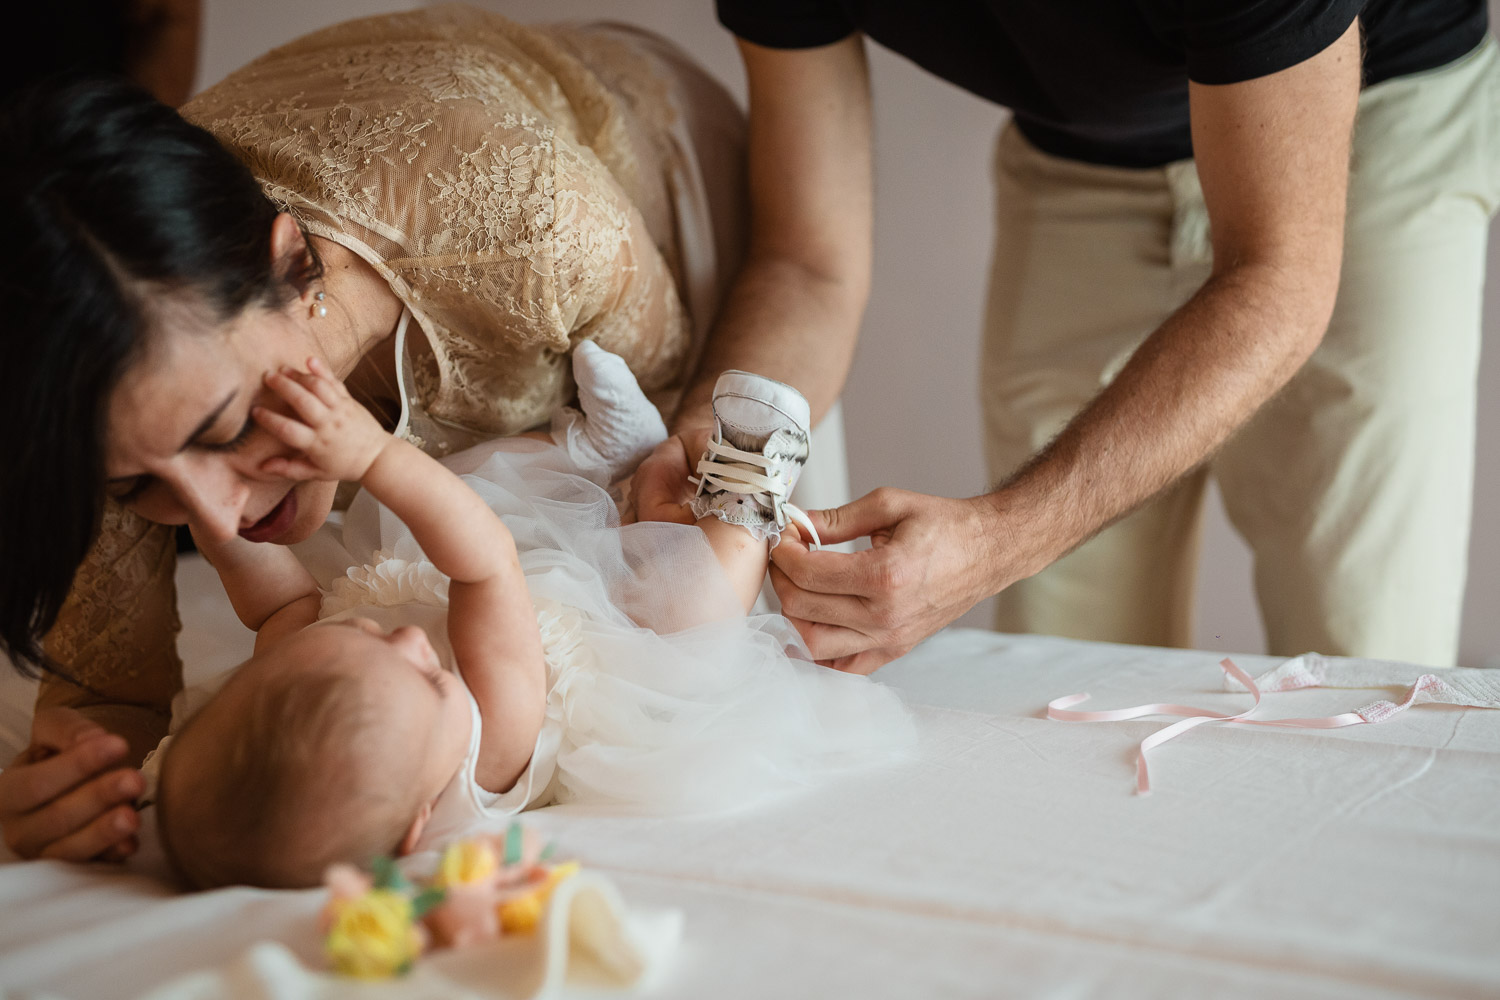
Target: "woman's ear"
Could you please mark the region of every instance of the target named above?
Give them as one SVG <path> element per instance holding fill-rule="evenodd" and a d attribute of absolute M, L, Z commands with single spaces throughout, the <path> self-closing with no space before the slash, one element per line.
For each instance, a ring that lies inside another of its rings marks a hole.
<path fill-rule="evenodd" d="M 402 856 L 412 853 L 432 814 L 432 804 L 429 802 L 424 804 L 408 829 L 398 848 L 398 856 Z"/>
<path fill-rule="evenodd" d="M 297 287 L 299 295 L 304 297 L 311 292 L 311 282 L 306 279 L 314 269 L 310 257 L 310 249 L 300 226 L 289 213 L 281 212 L 273 219 L 270 247 L 273 271 L 279 275 L 282 280 L 289 281 Z"/>

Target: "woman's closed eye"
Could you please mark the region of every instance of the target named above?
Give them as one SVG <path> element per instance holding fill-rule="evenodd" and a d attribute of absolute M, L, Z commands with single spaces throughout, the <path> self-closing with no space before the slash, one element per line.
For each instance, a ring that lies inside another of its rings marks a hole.
<path fill-rule="evenodd" d="M 150 475 L 140 475 L 125 479 L 109 480 L 106 491 L 110 498 L 121 504 L 129 504 L 139 498 L 154 481 L 154 477 Z M 205 450 L 216 453 L 234 453 L 244 446 L 256 428 L 253 418 L 247 417 L 245 422 L 232 439 L 222 442 L 212 442 L 196 441 L 196 446 Z"/>
<path fill-rule="evenodd" d="M 223 442 L 199 442 L 199 447 L 212 452 L 223 453 L 232 453 L 239 450 L 247 441 L 255 429 L 256 425 L 252 417 L 247 416 L 246 420 L 238 432 L 231 440 Z"/>
<path fill-rule="evenodd" d="M 111 480 L 107 485 L 106 492 L 109 497 L 120 504 L 128 504 L 139 498 L 153 481 L 153 477 L 148 475 L 142 475 L 123 480 Z"/>

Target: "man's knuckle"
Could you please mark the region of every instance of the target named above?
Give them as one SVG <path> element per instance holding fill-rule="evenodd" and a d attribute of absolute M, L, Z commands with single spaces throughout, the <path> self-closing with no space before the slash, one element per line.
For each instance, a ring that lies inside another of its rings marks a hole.
<path fill-rule="evenodd" d="M 903 588 L 909 578 L 909 574 L 902 562 L 895 559 L 886 558 L 876 562 L 872 570 L 872 581 L 876 590 L 883 594 L 891 594 Z"/>

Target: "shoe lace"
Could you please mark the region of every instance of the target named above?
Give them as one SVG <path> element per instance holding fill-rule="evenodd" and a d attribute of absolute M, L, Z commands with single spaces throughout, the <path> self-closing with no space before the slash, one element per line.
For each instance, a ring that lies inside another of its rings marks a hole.
<path fill-rule="evenodd" d="M 712 437 L 707 444 L 708 455 L 698 461 L 699 478 L 689 477 L 689 482 L 708 492 L 729 492 L 747 495 L 763 494 L 769 498 L 774 512 L 783 514 L 811 536 L 813 549 L 822 547 L 819 535 L 806 513 L 786 499 L 787 489 L 785 483 L 768 475 L 772 466 L 779 460 L 760 453 L 744 451 Z"/>

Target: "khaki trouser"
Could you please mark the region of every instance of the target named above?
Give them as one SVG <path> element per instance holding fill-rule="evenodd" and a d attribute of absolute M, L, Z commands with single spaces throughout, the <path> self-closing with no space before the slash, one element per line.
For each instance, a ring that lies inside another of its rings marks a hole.
<path fill-rule="evenodd" d="M 1362 92 L 1355 129 L 1344 264 L 1336 307 L 1325 339 L 1304 368 L 1204 467 L 1035 577 L 1000 595 L 997 628 L 1121 642 L 1191 646 L 1192 598 L 1202 493 L 1208 474 L 1217 477 L 1231 522 L 1254 552 L 1254 579 L 1271 653 L 1288 655 L 1310 650 L 1448 665 L 1455 660 L 1465 578 L 1472 488 L 1476 386 L 1488 223 L 1500 200 L 1500 53 L 1492 39 L 1469 56 L 1437 70 L 1384 82 Z M 996 158 L 998 229 L 981 374 L 990 472 L 998 482 L 1046 442 L 1119 371 L 1140 342 L 1204 283 L 1211 269 L 1209 222 L 1192 161 L 1146 170 L 1107 168 L 1046 156 L 1008 125 L 1000 136 Z"/>

